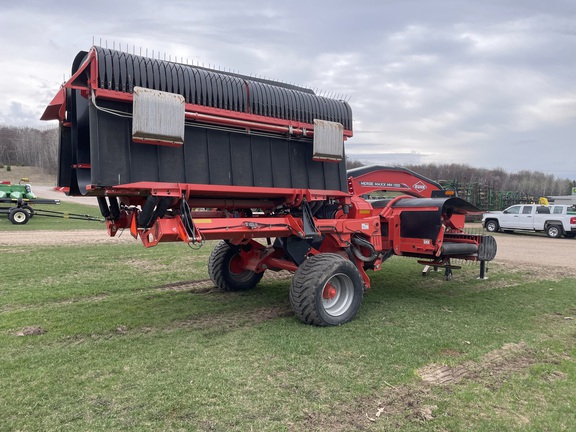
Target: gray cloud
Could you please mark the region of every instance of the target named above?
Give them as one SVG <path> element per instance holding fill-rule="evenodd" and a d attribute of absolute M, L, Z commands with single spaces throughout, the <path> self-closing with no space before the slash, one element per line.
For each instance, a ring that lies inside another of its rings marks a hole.
<path fill-rule="evenodd" d="M 286 3 L 260 0 L 168 1 L 100 1 L 96 7 L 69 1 L 32 1 L 3 5 L 0 17 L 0 53 L 4 63 L 0 73 L 0 123 L 37 126 L 41 113 L 69 71 L 76 52 L 87 49 L 93 41 L 138 52 L 141 48 L 156 56 L 170 56 L 303 85 L 349 98 L 355 116 L 355 136 L 346 144 L 349 157 L 389 164 L 430 162 L 445 163 L 464 163 L 487 168 L 502 168 L 512 172 L 528 168 L 576 180 L 576 168 L 570 161 L 576 129 L 576 92 L 573 79 L 576 68 L 576 2 L 565 0 L 546 2 L 535 0 L 411 0 L 355 1 L 334 0 L 328 3 L 297 0 Z"/>

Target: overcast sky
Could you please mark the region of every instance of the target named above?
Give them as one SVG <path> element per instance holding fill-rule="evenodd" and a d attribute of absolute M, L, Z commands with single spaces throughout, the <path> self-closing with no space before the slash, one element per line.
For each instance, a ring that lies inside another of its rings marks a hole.
<path fill-rule="evenodd" d="M 511 173 L 526 169 L 542 171 L 560 178 L 576 179 L 576 0 L 290 0 L 114 1 L 82 2 L 37 0 L 3 3 L 0 7 L 0 124 L 21 126 L 46 127 L 38 118 L 69 73 L 76 52 L 89 49 L 92 43 L 113 47 L 169 56 L 305 86 L 348 99 L 354 113 L 354 136 L 346 144 L 348 157 L 368 163 L 395 165 L 426 163 L 463 163 L 483 168 L 502 168 Z"/>

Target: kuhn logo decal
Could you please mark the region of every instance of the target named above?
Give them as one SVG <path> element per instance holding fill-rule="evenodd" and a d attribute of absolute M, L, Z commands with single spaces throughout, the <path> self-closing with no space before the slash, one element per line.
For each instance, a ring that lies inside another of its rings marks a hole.
<path fill-rule="evenodd" d="M 419 181 L 412 186 L 413 188 L 414 189 L 420 192 L 421 192 L 428 188 L 427 187 L 425 184 L 420 181 Z"/>

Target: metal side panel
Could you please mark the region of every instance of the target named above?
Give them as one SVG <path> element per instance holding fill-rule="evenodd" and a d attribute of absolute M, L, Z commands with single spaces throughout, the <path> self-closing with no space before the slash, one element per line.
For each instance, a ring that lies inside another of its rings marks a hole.
<path fill-rule="evenodd" d="M 210 130 L 208 133 L 207 147 L 208 145 L 208 168 L 210 176 L 210 184 L 227 185 L 232 185 L 232 168 L 230 146 L 230 133 L 222 131 Z"/>
<path fill-rule="evenodd" d="M 91 183 L 100 186 L 110 186 L 134 181 L 130 173 L 130 123 L 125 119 L 99 110 L 91 104 L 89 110 L 90 134 L 91 174 Z M 119 109 L 126 108 L 121 104 L 102 101 L 98 104 L 106 108 Z"/>
<path fill-rule="evenodd" d="M 72 90 L 70 101 L 73 99 L 73 103 L 69 107 L 70 114 L 73 114 L 74 118 L 71 122 L 72 126 L 72 137 L 73 147 L 76 153 L 75 164 L 90 164 L 91 160 L 90 155 L 89 115 L 88 107 L 89 103 L 87 99 L 82 96 L 78 90 Z"/>
<path fill-rule="evenodd" d="M 117 176 L 115 185 L 129 182 L 148 181 L 163 181 L 160 176 L 159 171 L 159 155 L 158 157 L 159 146 L 153 146 L 143 145 L 139 143 L 135 143 L 129 140 L 129 148 L 127 156 L 129 159 L 129 165 L 124 171 L 128 180 L 124 180 L 124 175 Z M 110 173 L 113 178 L 115 173 Z"/>
<path fill-rule="evenodd" d="M 72 128 L 63 128 L 61 141 L 59 183 L 64 186 L 71 184 L 71 194 L 87 193 L 81 189 L 88 184 L 105 187 L 141 181 L 158 182 L 172 182 L 211 185 L 225 185 L 346 190 L 344 164 L 312 161 L 312 144 L 310 140 L 294 140 L 245 134 L 204 128 L 197 126 L 186 126 L 184 136 L 184 144 L 179 147 L 158 146 L 141 144 L 131 139 L 132 121 L 128 118 L 115 115 L 98 109 L 89 102 L 88 107 L 88 122 L 79 122 L 79 124 L 88 123 L 90 159 L 91 168 L 72 169 L 78 155 L 78 146 L 86 148 L 83 140 L 73 139 Z M 130 105 L 122 103 L 102 100 L 97 103 L 102 108 L 128 112 Z M 72 115 L 75 122 L 77 113 L 76 107 Z"/>
<path fill-rule="evenodd" d="M 323 120 L 314 119 L 313 159 L 321 161 L 342 161 L 344 158 L 344 129 L 342 124 Z"/>
<path fill-rule="evenodd" d="M 208 167 L 208 134 L 209 130 L 197 127 L 187 127 L 185 133 L 185 142 L 183 146 L 184 156 L 186 163 L 185 182 L 192 184 L 210 184 L 210 177 Z"/>
<path fill-rule="evenodd" d="M 306 148 L 301 142 L 293 141 L 288 142 L 289 148 L 289 162 L 291 169 L 290 173 L 291 177 L 292 187 L 301 188 L 308 188 L 308 173 L 306 161 L 308 157 L 311 159 L 312 155 L 311 148 L 309 154 L 306 150 Z M 310 143 L 303 143 L 306 145 L 310 146 Z"/>
<path fill-rule="evenodd" d="M 185 173 L 185 164 L 186 160 L 184 156 L 184 151 L 182 146 L 177 147 L 165 146 L 157 146 L 158 167 L 159 179 L 164 182 L 176 182 L 174 183 L 184 182 L 186 178 Z"/>
<path fill-rule="evenodd" d="M 59 133 L 60 131 L 59 150 L 59 166 L 57 182 L 57 187 L 70 187 L 71 183 L 71 174 L 73 162 L 73 157 L 71 137 L 71 128 L 60 126 Z"/>
<path fill-rule="evenodd" d="M 284 140 L 278 139 L 270 139 L 270 148 L 273 179 L 273 186 L 276 187 L 288 188 L 292 187 L 291 173 L 289 151 L 289 146 Z"/>
<path fill-rule="evenodd" d="M 258 168 L 253 164 L 250 137 L 246 135 L 235 134 L 230 136 L 231 142 L 230 150 L 231 152 L 232 176 L 233 184 L 237 186 L 254 186 L 253 171 Z"/>
<path fill-rule="evenodd" d="M 400 226 L 400 236 L 404 238 L 415 238 L 435 240 L 439 234 L 442 224 L 441 215 L 441 211 L 411 211 L 407 210 L 402 212 L 400 216 L 401 225 Z"/>
<path fill-rule="evenodd" d="M 273 178 L 270 147 L 270 139 L 266 137 L 261 137 L 253 136 L 251 139 L 251 143 L 252 159 L 254 168 L 253 172 L 254 186 L 268 187 L 273 185 Z"/>
<path fill-rule="evenodd" d="M 311 158 L 313 157 L 307 157 L 305 163 L 307 167 L 308 181 L 309 187 L 317 189 L 326 189 L 324 167 L 325 163 L 316 161 Z M 308 146 L 311 145 L 307 142 Z"/>
<path fill-rule="evenodd" d="M 323 163 L 324 166 L 325 182 L 326 189 L 331 190 L 336 190 L 347 191 L 347 182 L 345 165 L 345 161 L 338 163 Z"/>
<path fill-rule="evenodd" d="M 133 138 L 154 143 L 165 142 L 169 145 L 175 145 L 184 143 L 185 102 L 183 96 L 170 93 L 152 90 L 139 87 L 135 87 L 134 92 L 132 134 Z"/>

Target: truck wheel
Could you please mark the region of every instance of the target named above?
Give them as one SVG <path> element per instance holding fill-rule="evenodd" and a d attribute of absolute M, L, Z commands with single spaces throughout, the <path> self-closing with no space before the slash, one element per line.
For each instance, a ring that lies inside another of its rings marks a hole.
<path fill-rule="evenodd" d="M 208 263 L 208 270 L 210 278 L 216 286 L 225 291 L 242 291 L 250 289 L 257 285 L 262 278 L 264 273 L 256 273 L 245 268 L 241 253 L 239 248 L 232 246 L 224 241 L 222 241 L 216 245 L 209 258 Z"/>
<path fill-rule="evenodd" d="M 499 230 L 499 225 L 497 221 L 493 220 L 490 220 L 485 223 L 485 227 L 486 231 L 491 232 L 498 232 Z"/>
<path fill-rule="evenodd" d="M 309 258 L 301 264 L 295 273 L 290 289 L 290 301 L 296 315 L 303 323 L 321 326 L 332 326 L 344 324 L 352 320 L 356 315 L 361 305 L 364 287 L 360 273 L 354 264 L 347 259 L 332 253 L 322 253 Z"/>
<path fill-rule="evenodd" d="M 546 232 L 549 238 L 558 238 L 562 236 L 563 234 L 563 228 L 559 225 L 548 225 L 546 229 Z"/>
<path fill-rule="evenodd" d="M 9 212 L 8 217 L 9 221 L 13 224 L 20 225 L 26 224 L 28 221 L 30 217 L 29 213 L 25 210 L 21 208 L 12 208 Z"/>

